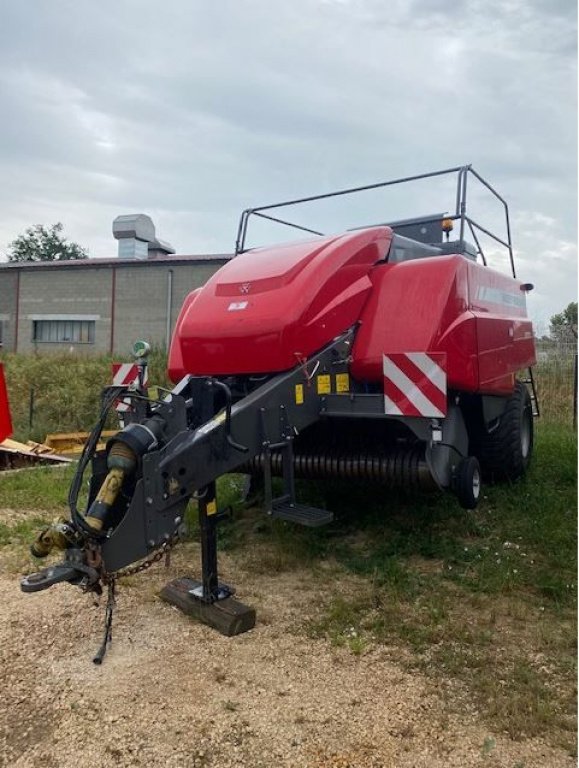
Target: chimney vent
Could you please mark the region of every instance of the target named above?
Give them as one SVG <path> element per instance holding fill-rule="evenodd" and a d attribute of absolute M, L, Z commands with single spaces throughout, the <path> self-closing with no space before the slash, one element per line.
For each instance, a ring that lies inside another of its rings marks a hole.
<path fill-rule="evenodd" d="M 155 227 L 151 218 L 145 214 L 118 215 L 113 222 L 112 229 L 113 235 L 118 242 L 118 259 L 142 259 L 153 258 L 157 256 L 175 252 L 171 245 L 156 238 Z"/>

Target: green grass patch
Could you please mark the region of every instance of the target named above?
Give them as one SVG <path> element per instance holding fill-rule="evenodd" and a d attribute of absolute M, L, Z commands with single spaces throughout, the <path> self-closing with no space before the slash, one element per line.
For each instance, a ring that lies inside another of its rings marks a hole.
<path fill-rule="evenodd" d="M 526 477 L 516 483 L 484 487 L 484 497 L 475 512 L 462 511 L 451 497 L 423 497 L 398 494 L 357 496 L 345 487 L 331 486 L 328 502 L 340 515 L 340 528 L 328 542 L 325 553 L 334 555 L 342 570 L 359 576 L 358 587 L 350 596 L 336 590 L 322 614 L 308 624 L 309 633 L 328 637 L 333 644 L 348 646 L 353 638 L 357 647 L 368 643 L 403 646 L 412 651 L 410 664 L 439 680 L 441 674 L 461 680 L 492 725 L 514 737 L 543 735 L 575 754 L 575 711 L 577 560 L 576 512 L 577 508 L 577 439 L 569 428 L 544 423 L 538 427 L 534 462 Z"/>
<path fill-rule="evenodd" d="M 107 355 L 85 356 L 76 351 L 72 354 L 3 354 L 1 358 L 5 371 L 15 439 L 25 441 L 29 439 L 42 442 L 48 433 L 88 431 L 97 420 L 100 408 L 100 396 L 102 388 L 111 384 L 111 364 L 113 360 L 123 362 L 131 361 L 130 348 L 125 355 Z M 149 357 L 149 378 L 151 385 L 170 386 L 166 372 L 166 352 L 162 349 L 153 349 Z"/>
<path fill-rule="evenodd" d="M 65 514 L 68 510 L 67 500 L 69 487 L 77 464 L 73 463 L 65 466 L 39 467 L 10 472 L 0 472 L 0 503 L 2 507 L 15 510 L 39 510 L 49 513 L 55 512 Z"/>
<path fill-rule="evenodd" d="M 47 517 L 40 515 L 34 515 L 25 520 L 21 520 L 12 525 L 0 523 L 0 547 L 9 546 L 16 544 L 30 544 L 36 534 L 47 522 Z"/>

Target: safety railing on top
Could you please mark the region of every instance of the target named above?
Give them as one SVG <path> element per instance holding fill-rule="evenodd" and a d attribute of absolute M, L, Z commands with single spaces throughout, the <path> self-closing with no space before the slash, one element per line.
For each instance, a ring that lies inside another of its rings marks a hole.
<path fill-rule="evenodd" d="M 278 217 L 265 212 L 297 205 L 408 183 L 420 180 L 457 174 L 455 213 L 445 215 L 445 219 L 459 222 L 459 240 L 463 241 L 468 228 L 477 250 L 477 254 L 486 267 L 487 263 L 479 235 L 483 233 L 497 243 L 504 247 L 507 251 L 513 277 L 516 277 L 508 206 L 506 202 L 490 184 L 468 164 L 438 171 L 410 176 L 363 186 L 355 187 L 323 194 L 309 196 L 247 209 L 242 212 L 239 223 L 235 249 L 235 255 L 245 252 L 249 222 L 252 216 L 314 235 L 324 236 L 323 232 Z M 467 199 L 468 181 L 470 176 L 489 191 L 501 204 L 504 210 L 506 238 L 500 237 L 475 221 L 467 212 Z M 424 219 L 422 223 L 431 223 L 437 219 Z"/>

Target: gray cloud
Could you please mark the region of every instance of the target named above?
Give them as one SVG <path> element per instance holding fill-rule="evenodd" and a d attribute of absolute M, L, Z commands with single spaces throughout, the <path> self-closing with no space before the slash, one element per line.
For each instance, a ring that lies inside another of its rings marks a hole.
<path fill-rule="evenodd" d="M 524 276 L 538 285 L 530 306 L 541 321 L 576 297 L 576 5 L 564 0 L 465 0 L 449 5 L 438 0 L 325 0 L 294 0 L 293 4 L 227 0 L 214 4 L 193 0 L 175 0 L 162 6 L 149 0 L 54 0 L 49 4 L 5 0 L 0 31 L 0 97 L 5 118 L 0 125 L 0 254 L 27 225 L 62 220 L 69 236 L 88 246 L 94 257 L 114 253 L 109 225 L 116 214 L 142 209 L 154 218 L 160 236 L 171 241 L 181 253 L 232 248 L 238 212 L 246 206 L 470 162 L 500 190 L 512 205 L 515 241 Z M 330 228 L 439 210 L 440 202 L 418 191 L 320 209 L 324 226 Z M 483 215 L 491 215 L 483 200 Z"/>

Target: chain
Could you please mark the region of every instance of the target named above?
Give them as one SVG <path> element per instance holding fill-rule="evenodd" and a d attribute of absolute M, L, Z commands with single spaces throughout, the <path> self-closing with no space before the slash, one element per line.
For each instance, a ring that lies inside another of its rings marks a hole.
<path fill-rule="evenodd" d="M 179 542 L 180 538 L 179 534 L 175 533 L 172 537 L 165 542 L 147 559 L 133 566 L 111 573 L 103 571 L 103 582 L 108 583 L 124 577 L 138 574 L 148 569 L 161 560 L 163 556 L 168 554 L 175 546 Z"/>
<path fill-rule="evenodd" d="M 101 569 L 101 581 L 108 586 L 108 595 L 105 614 L 105 629 L 103 642 L 93 660 L 96 665 L 102 664 L 106 651 L 112 640 L 112 624 L 114 608 L 116 604 L 116 586 L 118 578 L 137 574 L 148 569 L 171 551 L 180 539 L 179 534 L 175 533 L 155 551 L 153 555 L 134 566 L 110 573 L 103 569 L 100 551 L 92 550 L 90 556 L 95 564 L 100 561 Z"/>

